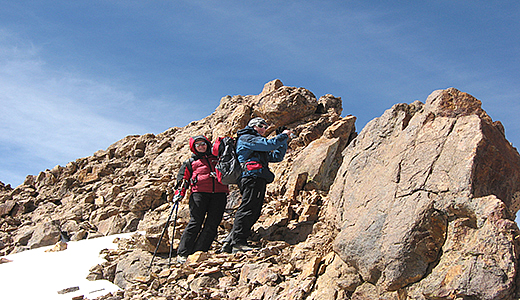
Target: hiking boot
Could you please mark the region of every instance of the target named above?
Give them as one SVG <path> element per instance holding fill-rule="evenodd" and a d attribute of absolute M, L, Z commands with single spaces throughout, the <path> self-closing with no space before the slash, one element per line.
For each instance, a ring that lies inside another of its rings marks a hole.
<path fill-rule="evenodd" d="M 253 251 L 251 250 L 255 249 L 251 247 L 246 244 L 235 244 L 237 245 L 233 245 L 232 249 L 232 253 L 243 252 Z"/>
<path fill-rule="evenodd" d="M 232 253 L 232 247 L 231 243 L 227 242 L 225 242 L 222 246 L 221 250 L 220 248 L 220 253 Z"/>
<path fill-rule="evenodd" d="M 177 257 L 177 262 L 181 264 L 184 264 L 187 260 L 187 256 L 183 256 L 179 255 Z"/>

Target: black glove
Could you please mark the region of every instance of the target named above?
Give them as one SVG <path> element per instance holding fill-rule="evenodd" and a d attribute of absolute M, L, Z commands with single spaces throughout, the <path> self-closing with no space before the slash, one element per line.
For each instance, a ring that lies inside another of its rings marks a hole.
<path fill-rule="evenodd" d="M 282 133 L 283 131 L 287 129 L 287 127 L 285 126 L 281 126 L 276 129 L 276 134 L 278 135 Z"/>

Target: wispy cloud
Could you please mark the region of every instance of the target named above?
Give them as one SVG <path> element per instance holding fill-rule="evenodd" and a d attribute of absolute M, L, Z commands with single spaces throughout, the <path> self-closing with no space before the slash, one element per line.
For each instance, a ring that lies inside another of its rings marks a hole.
<path fill-rule="evenodd" d="M 94 152 L 107 146 L 128 134 L 145 134 L 149 128 L 109 116 L 118 109 L 124 111 L 125 104 L 135 101 L 135 97 L 130 92 L 122 91 L 105 83 L 83 78 L 78 74 L 57 71 L 48 66 L 38 55 L 38 49 L 29 43 L 24 43 L 3 31 L 0 35 L 0 133 L 1 151 L 6 153 L 0 153 L 0 176 L 12 174 L 11 168 L 29 168 L 33 171 L 51 168 L 56 164 L 64 164 L 79 157 L 90 155 Z M 13 166 L 11 160 L 24 161 L 24 156 L 33 157 L 31 166 Z M 12 182 L 17 185 L 22 182 Z"/>

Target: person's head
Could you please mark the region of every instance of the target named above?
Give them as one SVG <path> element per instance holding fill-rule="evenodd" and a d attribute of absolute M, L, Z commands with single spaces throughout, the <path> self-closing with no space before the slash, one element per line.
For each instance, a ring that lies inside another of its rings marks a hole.
<path fill-rule="evenodd" d="M 195 154 L 201 154 L 208 153 L 210 152 L 211 144 L 207 138 L 205 136 L 199 135 L 200 136 L 191 137 L 190 140 L 190 147 L 191 151 Z"/>
<path fill-rule="evenodd" d="M 251 127 L 256 130 L 259 134 L 263 136 L 269 126 L 268 124 L 263 118 L 259 117 L 255 117 L 249 121 L 248 126 Z"/>

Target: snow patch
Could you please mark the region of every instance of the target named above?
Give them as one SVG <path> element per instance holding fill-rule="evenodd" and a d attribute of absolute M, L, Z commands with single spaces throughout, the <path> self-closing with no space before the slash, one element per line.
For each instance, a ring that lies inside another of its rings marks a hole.
<path fill-rule="evenodd" d="M 43 247 L 5 256 L 3 257 L 13 262 L 0 264 L 0 280 L 1 284 L 0 299 L 69 299 L 82 295 L 89 300 L 121 289 L 107 280 L 90 281 L 86 279 L 90 268 L 105 261 L 99 254 L 102 249 L 116 249 L 118 245 L 112 242 L 117 238 L 126 238 L 135 233 L 125 233 L 87 240 L 68 242 L 67 249 L 59 252 L 44 252 L 54 246 Z M 64 294 L 57 293 L 67 289 L 72 291 Z"/>

